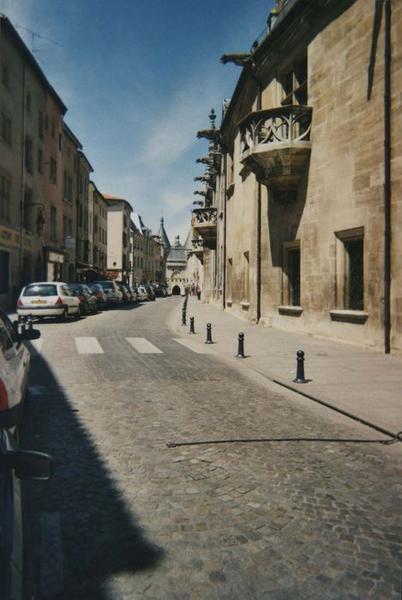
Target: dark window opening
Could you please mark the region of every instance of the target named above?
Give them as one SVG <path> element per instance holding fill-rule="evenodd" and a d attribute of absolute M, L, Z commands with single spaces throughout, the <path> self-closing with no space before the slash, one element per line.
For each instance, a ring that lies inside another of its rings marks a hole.
<path fill-rule="evenodd" d="M 346 308 L 354 310 L 363 310 L 364 306 L 364 279 L 363 256 L 363 239 L 352 239 L 354 240 L 345 241 L 345 248 L 347 255 L 348 264 L 347 281 L 347 289 Z"/>
<path fill-rule="evenodd" d="M 300 248 L 293 248 L 288 250 L 288 270 L 289 292 L 289 304 L 293 306 L 300 306 Z"/>
<path fill-rule="evenodd" d="M 9 291 L 10 269 L 10 256 L 9 252 L 0 250 L 0 294 L 7 294 Z"/>
<path fill-rule="evenodd" d="M 23 226 L 25 230 L 29 232 L 33 230 L 32 223 L 32 203 L 33 205 L 32 189 L 26 188 L 24 192 L 23 220 Z"/>

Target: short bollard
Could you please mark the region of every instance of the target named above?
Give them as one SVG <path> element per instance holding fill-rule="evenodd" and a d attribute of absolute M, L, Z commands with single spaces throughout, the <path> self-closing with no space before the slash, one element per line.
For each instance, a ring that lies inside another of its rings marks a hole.
<path fill-rule="evenodd" d="M 194 323 L 195 319 L 194 317 L 190 317 L 190 329 L 189 333 L 191 334 L 195 334 Z"/>
<path fill-rule="evenodd" d="M 303 384 L 308 382 L 309 381 L 305 379 L 304 370 L 304 353 L 302 350 L 298 350 L 296 354 L 297 360 L 297 365 L 296 378 L 292 380 L 295 383 L 301 383 Z"/>
<path fill-rule="evenodd" d="M 182 325 L 185 326 L 186 324 L 186 312 L 183 308 L 182 313 Z"/>
<path fill-rule="evenodd" d="M 244 340 L 245 334 L 241 332 L 240 332 L 238 336 L 238 352 L 236 356 L 234 357 L 239 358 L 245 358 L 244 349 Z"/>
<path fill-rule="evenodd" d="M 26 321 L 27 329 L 28 333 L 32 333 L 33 327 L 33 319 L 31 314 L 29 314 Z"/>
<path fill-rule="evenodd" d="M 211 323 L 207 323 L 206 328 L 206 339 L 205 343 L 208 344 L 213 344 L 212 337 L 212 327 Z"/>
<path fill-rule="evenodd" d="M 17 332 L 18 336 L 23 336 L 25 332 L 25 317 L 21 315 L 19 315 L 17 325 Z"/>

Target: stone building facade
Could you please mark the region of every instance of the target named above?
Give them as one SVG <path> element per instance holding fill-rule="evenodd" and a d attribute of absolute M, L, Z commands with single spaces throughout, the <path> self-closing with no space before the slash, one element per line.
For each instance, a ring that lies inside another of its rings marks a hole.
<path fill-rule="evenodd" d="M 111 279 L 116 279 L 123 282 L 129 283 L 130 279 L 130 228 L 132 208 L 128 201 L 120 197 L 106 194 L 102 194 L 107 204 L 108 213 L 107 218 L 107 277 Z"/>
<path fill-rule="evenodd" d="M 90 208 L 89 213 L 91 218 L 89 219 L 90 225 L 91 271 L 89 279 L 91 280 L 104 278 L 106 274 L 107 264 L 107 239 L 108 217 L 108 206 L 106 201 L 98 189 L 93 181 L 90 181 L 89 188 L 89 204 Z"/>
<path fill-rule="evenodd" d="M 77 168 L 78 175 L 77 182 L 77 226 L 76 249 L 77 281 L 86 281 L 88 274 L 91 270 L 91 261 L 92 249 L 90 240 L 91 236 L 89 220 L 89 185 L 91 174 L 94 170 L 83 152 L 80 149 L 78 153 Z"/>
<path fill-rule="evenodd" d="M 62 157 L 63 197 L 63 230 L 64 250 L 63 281 L 68 282 L 73 282 L 76 278 L 76 253 L 77 231 L 77 201 L 78 179 L 78 154 L 82 147 L 80 142 L 67 125 L 63 123 Z"/>
<path fill-rule="evenodd" d="M 131 224 L 130 253 L 131 277 L 130 283 L 134 285 L 139 285 L 143 283 L 158 283 L 164 281 L 164 275 L 162 272 L 161 259 L 161 245 L 159 235 L 153 235 L 151 230 L 145 226 L 141 217 L 133 211 Z"/>
<path fill-rule="evenodd" d="M 33 279 L 42 279 L 46 276 L 53 249 L 49 243 L 51 216 L 50 205 L 55 201 L 53 193 L 58 184 L 50 183 L 50 156 L 60 163 L 59 139 L 61 120 L 66 111 L 66 107 L 48 81 L 37 63 L 6 16 L 0 14 L 0 305 L 8 307 L 14 302 L 22 286 Z M 57 199 L 58 214 L 56 236 L 61 235 L 62 210 Z M 57 251 L 62 250 L 62 239 L 56 237 Z M 51 126 L 54 121 L 54 141 Z M 62 264 L 63 256 L 61 251 L 59 255 Z"/>
<path fill-rule="evenodd" d="M 198 135 L 210 139 L 209 155 L 200 161 L 207 165 L 203 205 L 193 210 L 193 227 L 203 241 L 205 298 L 244 318 L 270 326 L 330 337 L 388 352 L 402 352 L 402 241 L 402 146 L 400 142 L 402 125 L 402 3 L 392 0 L 377 3 L 364 0 L 324 0 L 320 1 L 286 0 L 279 3 L 269 16 L 267 33 L 248 52 L 223 56 L 222 60 L 243 67 L 231 101 L 225 104 L 219 130 L 214 127 L 214 114 L 209 128 Z"/>

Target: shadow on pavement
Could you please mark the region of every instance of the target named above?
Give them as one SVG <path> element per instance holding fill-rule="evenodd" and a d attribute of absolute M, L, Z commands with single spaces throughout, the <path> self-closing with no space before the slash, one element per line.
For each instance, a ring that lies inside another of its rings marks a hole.
<path fill-rule="evenodd" d="M 101 600 L 112 597 L 104 589 L 110 577 L 125 572 L 135 573 L 153 567 L 163 558 L 164 550 L 147 539 L 134 514 L 128 507 L 113 480 L 113 474 L 108 469 L 76 411 L 64 393 L 47 363 L 40 355 L 35 355 L 30 384 L 36 394 L 27 399 L 23 426 L 21 432 L 21 447 L 50 453 L 54 460 L 54 476 L 48 483 L 25 482 L 24 492 L 26 516 L 29 532 L 28 565 L 26 581 L 27 597 L 76 600 Z M 60 523 L 61 543 L 57 543 L 57 530 L 44 531 L 44 523 Z M 116 446 L 121 442 L 116 438 Z"/>

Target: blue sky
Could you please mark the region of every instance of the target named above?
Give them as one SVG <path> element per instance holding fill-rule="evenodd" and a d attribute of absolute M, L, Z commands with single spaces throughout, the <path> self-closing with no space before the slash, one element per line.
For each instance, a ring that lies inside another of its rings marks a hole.
<path fill-rule="evenodd" d="M 196 158 L 207 153 L 207 141 L 195 139 L 196 130 L 208 127 L 208 113 L 213 106 L 219 117 L 223 99 L 230 97 L 240 73 L 240 68 L 233 65 L 220 65 L 219 58 L 225 52 L 247 51 L 256 37 L 263 29 L 273 0 L 90 0 L 0 0 L 0 10 L 9 17 L 28 46 L 32 50 L 32 35 L 24 27 L 38 33 L 33 40 L 34 55 L 68 108 L 66 122 L 83 144 L 85 153 L 94 168 L 93 179 L 100 190 L 127 198 L 149 227 L 157 231 L 161 214 L 165 219 L 166 228 L 171 241 L 177 233 L 185 237 L 189 229 L 193 192 L 201 184 L 193 183 L 194 176 L 202 174 L 202 165 L 195 164 Z"/>

